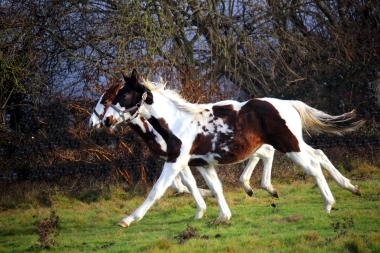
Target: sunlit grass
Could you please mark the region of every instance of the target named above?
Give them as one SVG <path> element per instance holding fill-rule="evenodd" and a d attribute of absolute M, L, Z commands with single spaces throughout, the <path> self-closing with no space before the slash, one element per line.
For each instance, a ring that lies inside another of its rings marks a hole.
<path fill-rule="evenodd" d="M 249 251 L 262 252 L 380 252 L 380 201 L 379 180 L 359 182 L 364 196 L 358 197 L 340 188 L 335 183 L 328 181 L 337 202 L 330 215 L 323 212 L 323 202 L 318 189 L 313 183 L 275 184 L 280 194 L 280 199 L 274 199 L 261 189 L 256 190 L 253 197 L 247 197 L 242 189 L 225 189 L 226 198 L 232 212 L 232 219 L 228 222 L 216 222 L 219 212 L 215 199 L 211 198 L 206 199 L 208 209 L 204 218 L 197 220 L 193 219 L 196 210 L 192 197 L 188 195 L 176 194 L 170 191 L 150 209 L 144 218 L 126 229 L 121 228 L 115 225 L 140 205 L 145 197 L 126 192 L 116 186 L 110 189 L 106 198 L 99 196 L 98 201 L 86 203 L 73 197 L 56 194 L 50 195 L 51 207 L 32 206 L 28 209 L 18 208 L 0 212 L 0 252 L 38 252 L 45 249 L 38 243 L 37 226 L 42 219 L 48 217 L 52 209 L 56 210 L 61 222 L 58 235 L 55 239 L 57 243 L 48 251 L 55 252 L 85 252 L 94 251 L 117 252 L 245 252 Z M 177 236 L 185 231 L 188 225 L 195 229 L 198 236 L 180 244 Z"/>

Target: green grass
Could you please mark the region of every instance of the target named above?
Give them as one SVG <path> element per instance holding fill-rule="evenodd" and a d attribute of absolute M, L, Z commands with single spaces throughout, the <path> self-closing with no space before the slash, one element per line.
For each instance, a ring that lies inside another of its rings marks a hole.
<path fill-rule="evenodd" d="M 318 189 L 311 183 L 295 182 L 289 185 L 276 183 L 281 199 L 274 199 L 261 189 L 256 190 L 253 197 L 247 197 L 242 189 L 225 189 L 225 195 L 233 215 L 229 222 L 218 222 L 214 219 L 220 214 L 215 199 L 210 198 L 206 199 L 208 209 L 204 219 L 195 220 L 195 203 L 190 195 L 175 195 L 170 191 L 150 209 L 144 218 L 125 229 L 115 226 L 119 221 L 138 207 L 146 197 L 125 192 L 120 188 L 110 189 L 106 198 L 101 196 L 94 202 L 86 201 L 58 194 L 50 194 L 51 207 L 30 204 L 27 209 L 21 207 L 0 212 L 0 252 L 173 252 L 339 252 L 380 252 L 380 180 L 358 182 L 364 196 L 358 197 L 340 188 L 330 180 L 330 185 L 337 202 L 330 214 L 323 213 L 323 202 Z M 60 220 L 59 235 L 53 238 L 56 243 L 49 248 L 38 243 L 37 227 L 43 219 L 49 217 L 51 210 L 55 210 Z M 188 226 L 195 229 L 196 237 L 180 242 L 179 235 L 184 233 Z M 276 203 L 275 208 L 270 205 Z"/>

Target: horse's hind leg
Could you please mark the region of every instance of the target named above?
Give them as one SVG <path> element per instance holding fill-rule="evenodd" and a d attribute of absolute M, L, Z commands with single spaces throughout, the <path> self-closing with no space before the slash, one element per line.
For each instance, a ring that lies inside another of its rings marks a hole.
<path fill-rule="evenodd" d="M 240 177 L 240 181 L 247 194 L 252 197 L 253 191 L 249 183 L 252 174 L 254 169 L 260 158 L 263 160 L 264 167 L 263 170 L 262 180 L 261 184 L 264 189 L 268 191 L 268 193 L 275 197 L 279 197 L 277 192 L 271 183 L 271 174 L 274 152 L 274 148 L 270 145 L 264 144 L 258 148 L 251 156 L 243 172 Z"/>
<path fill-rule="evenodd" d="M 176 192 L 181 193 L 187 193 L 191 194 L 191 193 L 188 188 L 183 183 L 180 176 L 182 172 L 182 170 L 175 178 L 172 183 L 171 186 Z M 213 196 L 210 190 L 202 189 L 203 188 L 198 188 L 198 190 L 203 197 L 213 197 Z"/>
<path fill-rule="evenodd" d="M 321 165 L 329 174 L 338 185 L 343 188 L 348 190 L 354 194 L 361 196 L 360 188 L 356 185 L 356 186 L 352 185 L 349 179 L 345 178 L 335 167 L 323 152 L 322 150 L 317 150 L 307 145 L 305 147 L 308 153 L 313 156 L 319 161 Z"/>
<path fill-rule="evenodd" d="M 271 176 L 272 166 L 274 154 L 275 151 L 273 147 L 269 145 L 262 145 L 258 151 L 258 155 L 263 161 L 264 166 L 263 167 L 263 172 L 261 184 L 262 188 L 264 188 L 268 193 L 277 198 L 279 198 L 279 196 L 277 191 L 273 186 L 271 183 Z"/>
<path fill-rule="evenodd" d="M 181 193 L 190 193 L 190 192 L 186 186 L 182 183 L 181 179 L 180 174 L 178 174 L 173 181 L 171 185 L 171 186 L 176 192 Z"/>
<path fill-rule="evenodd" d="M 203 167 L 196 167 L 204 178 L 214 197 L 215 197 L 219 207 L 220 211 L 219 220 L 229 220 L 231 216 L 231 213 L 224 196 L 222 187 L 221 183 L 213 166 L 209 166 L 205 168 Z"/>
<path fill-rule="evenodd" d="M 306 173 L 310 175 L 316 182 L 320 190 L 322 196 L 324 200 L 324 208 L 326 212 L 330 212 L 332 206 L 335 202 L 334 198 L 323 174 L 318 160 L 310 156 L 305 150 L 300 152 L 294 152 L 286 153 L 286 155 L 294 161 L 304 169 Z"/>
<path fill-rule="evenodd" d="M 254 195 L 253 194 L 253 191 L 250 185 L 250 179 L 252 175 L 254 169 L 260 159 L 260 158 L 256 156 L 254 155 L 256 154 L 252 155 L 247 164 L 243 172 L 240 177 L 240 181 L 246 193 L 250 196 Z"/>

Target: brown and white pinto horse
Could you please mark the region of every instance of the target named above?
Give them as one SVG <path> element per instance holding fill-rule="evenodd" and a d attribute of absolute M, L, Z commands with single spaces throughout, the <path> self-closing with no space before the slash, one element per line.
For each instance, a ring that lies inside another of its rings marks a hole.
<path fill-rule="evenodd" d="M 260 158 L 263 160 L 264 168 L 262 183 L 262 187 L 275 197 L 278 197 L 278 193 L 271 184 L 270 180 L 271 176 L 271 168 L 273 159 L 274 149 L 269 145 L 262 145 L 251 158 L 240 178 L 244 188 L 248 195 L 252 196 L 253 192 L 249 184 L 249 180 L 256 165 Z M 152 154 L 156 157 L 162 160 L 166 160 L 166 144 L 163 138 L 155 130 L 145 118 L 140 116 L 132 119 L 127 123 L 148 146 Z M 93 111 L 89 121 L 90 128 L 100 128 L 102 124 L 102 120 L 105 112 L 122 86 L 122 81 L 112 86 L 102 95 Z M 221 185 L 213 168 L 209 168 L 206 174 L 202 166 L 196 167 L 204 177 L 210 189 L 214 189 L 214 196 L 217 196 L 218 204 L 220 208 L 221 217 L 228 215 L 230 211 L 222 193 Z M 186 170 L 181 171 L 177 177 L 172 182 L 172 188 L 178 192 L 182 192 L 191 193 L 188 188 L 196 184 L 189 168 L 184 169 Z M 195 218 L 201 218 L 206 210 L 206 205 L 196 192 L 194 196 L 198 210 Z M 123 74 L 126 84 L 131 86 L 131 82 L 137 83 L 138 78 L 136 70 L 132 72 L 131 79 Z M 202 196 L 213 196 L 213 194 L 208 190 L 197 188 Z M 181 178 L 186 183 L 187 187 L 181 182 Z M 211 173 L 212 177 L 209 176 Z"/>
<path fill-rule="evenodd" d="M 167 159 L 160 177 L 145 201 L 133 214 L 123 219 L 118 225 L 125 227 L 129 226 L 131 222 L 140 220 L 155 201 L 161 197 L 177 174 L 188 166 L 204 166 L 207 172 L 208 166 L 241 162 L 247 159 L 262 145 L 267 144 L 284 153 L 303 168 L 316 182 L 323 198 L 325 211 L 329 212 L 335 201 L 321 170 L 320 164 L 324 165 L 338 184 L 356 194 L 361 195 L 358 187 L 353 185 L 336 170 L 321 151 L 313 149 L 302 140 L 302 129 L 339 134 L 358 129 L 364 122 L 360 120 L 354 121 L 355 115 L 352 111 L 335 117 L 310 107 L 299 101 L 288 101 L 271 98 L 253 99 L 242 103 L 234 101 L 223 101 L 212 104 L 192 104 L 185 101 L 175 92 L 171 90 L 164 90 L 164 82 L 154 83 L 145 80 L 143 84 L 137 83 L 130 85 L 126 85 L 119 91 L 105 115 L 105 125 L 109 126 L 118 121 L 121 116 L 125 120 L 133 119 L 139 114 L 145 118 L 151 125 L 165 140 L 167 147 L 166 155 Z M 230 214 L 220 218 L 230 219 Z"/>
<path fill-rule="evenodd" d="M 145 142 L 153 155 L 159 158 L 165 156 L 165 153 L 162 146 L 165 146 L 161 136 L 157 135 L 154 130 L 150 131 L 146 131 L 147 129 L 140 127 L 149 124 L 143 117 L 136 117 L 136 118 L 128 122 L 127 125 L 136 132 L 139 137 Z M 90 128 L 98 128 L 102 127 L 104 114 L 110 105 L 116 95 L 122 86 L 123 82 L 121 81 L 113 85 L 102 95 L 94 109 L 89 121 Z M 174 190 L 180 193 L 184 192 L 187 193 L 191 193 L 190 189 L 196 186 L 195 180 L 189 168 L 186 168 L 176 176 L 171 185 Z M 193 196 L 195 200 L 197 208 L 197 212 L 194 218 L 199 218 L 203 217 L 206 208 L 206 204 L 201 196 L 213 196 L 209 190 L 202 189 L 198 189 L 200 196 L 197 191 Z M 131 79 L 125 76 L 124 75 L 125 82 L 128 84 Z M 184 181 L 187 187 L 181 182 Z"/>

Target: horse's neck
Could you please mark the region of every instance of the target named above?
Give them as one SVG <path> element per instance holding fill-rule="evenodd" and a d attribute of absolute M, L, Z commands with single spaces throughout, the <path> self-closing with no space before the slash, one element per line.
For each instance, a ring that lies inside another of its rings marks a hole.
<path fill-rule="evenodd" d="M 129 125 L 136 134 L 146 143 L 153 154 L 157 156 L 162 156 L 166 150 L 166 146 L 164 145 L 164 141 L 161 135 L 160 136 L 157 132 L 150 124 L 147 120 L 141 117 L 137 117 L 129 122 Z"/>
<path fill-rule="evenodd" d="M 96 111 L 99 115 L 103 114 L 104 116 L 105 109 L 104 111 L 105 107 L 102 103 L 101 105 L 101 101 L 102 97 L 101 98 L 98 102 L 94 109 L 94 111 Z"/>
<path fill-rule="evenodd" d="M 154 94 L 154 102 L 151 106 L 146 104 L 143 108 L 141 108 L 140 114 L 146 119 L 154 118 L 157 119 L 164 118 L 166 122 L 169 126 L 173 123 L 177 122 L 189 117 L 188 113 L 184 112 L 177 108 L 175 104 L 160 94 Z"/>

